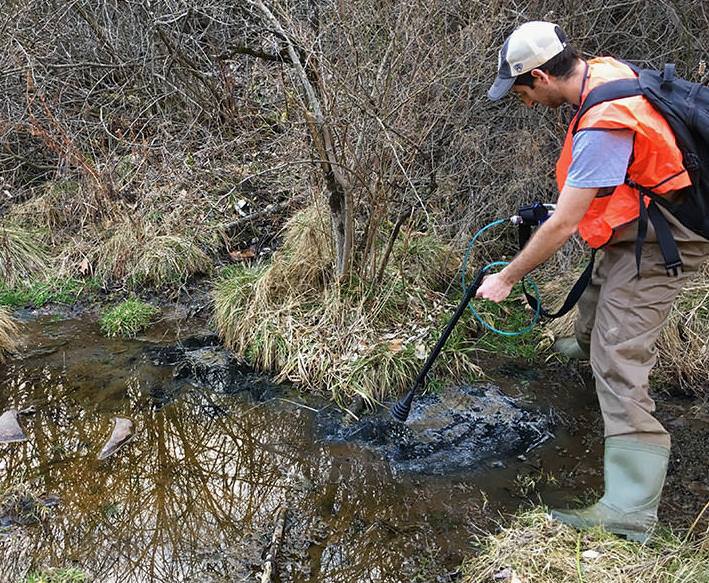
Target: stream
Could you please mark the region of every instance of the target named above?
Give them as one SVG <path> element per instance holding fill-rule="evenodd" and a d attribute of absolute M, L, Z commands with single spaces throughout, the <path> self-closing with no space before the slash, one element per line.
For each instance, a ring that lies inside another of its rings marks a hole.
<path fill-rule="evenodd" d="M 233 377 L 197 376 L 185 367 L 174 347 L 182 340 L 210 333 L 203 322 L 179 327 L 169 320 L 134 340 L 104 338 L 93 318 L 74 319 L 57 315 L 27 316 L 21 354 L 0 369 L 0 413 L 13 408 L 25 412 L 18 418 L 28 440 L 0 445 L 0 493 L 15 493 L 0 511 L 0 583 L 24 582 L 28 573 L 46 568 L 77 566 L 100 582 L 259 581 L 279 509 L 285 509 L 285 528 L 277 563 L 280 582 L 455 582 L 459 564 L 474 552 L 474 537 L 494 529 L 522 505 L 531 503 L 566 504 L 600 489 L 601 425 L 591 381 L 571 367 L 552 363 L 541 369 L 484 355 L 481 364 L 504 398 L 549 416 L 549 435 L 506 451 L 495 446 L 460 470 L 439 465 L 436 471 L 426 472 L 426 464 L 394 463 L 382 448 L 332 430 L 332 423 L 348 423 L 327 399 L 301 395 L 294 388 L 278 386 L 240 366 L 230 368 Z M 685 528 L 707 500 L 705 460 L 708 429 L 706 415 L 687 400 L 666 397 L 658 406 L 671 424 L 676 443 L 686 443 L 672 460 L 670 482 L 676 495 L 666 496 L 661 517 Z M 110 433 L 114 416 L 132 419 L 136 429 L 134 440 L 105 461 L 96 458 Z"/>

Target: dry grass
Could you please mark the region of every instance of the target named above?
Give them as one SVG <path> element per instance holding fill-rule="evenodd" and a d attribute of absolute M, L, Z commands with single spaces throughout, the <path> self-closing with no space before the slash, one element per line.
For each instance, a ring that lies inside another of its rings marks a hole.
<path fill-rule="evenodd" d="M 11 352 L 17 347 L 18 329 L 16 324 L 8 311 L 0 306 L 0 363 L 4 360 L 6 353 Z"/>
<path fill-rule="evenodd" d="M 217 282 L 215 294 L 215 320 L 220 333 L 230 347 L 245 355 L 260 368 L 276 372 L 278 380 L 287 380 L 318 391 L 329 390 L 338 401 L 356 393 L 371 401 L 378 401 L 404 390 L 415 376 L 438 335 L 440 320 L 452 313 L 452 306 L 444 302 L 441 283 L 452 278 L 456 267 L 446 260 L 448 250 L 431 236 L 418 233 L 408 233 L 397 247 L 384 283 L 375 293 L 370 285 L 360 281 L 341 283 L 331 280 L 329 225 L 327 215 L 314 207 L 294 216 L 286 228 L 284 245 L 268 267 L 234 268 Z M 469 333 L 462 324 L 450 340 L 440 359 L 436 375 L 450 378 L 480 373 L 471 359 L 472 348 Z"/>
<path fill-rule="evenodd" d="M 46 269 L 48 259 L 46 249 L 35 231 L 8 224 L 0 225 L 0 281 L 6 286 L 12 286 L 19 282 L 41 273 Z"/>
<path fill-rule="evenodd" d="M 674 305 L 659 342 L 659 377 L 672 385 L 679 383 L 684 391 L 701 395 L 709 395 L 709 385 L 707 379 L 707 370 L 709 370 L 709 289 L 709 265 L 705 265 L 703 269 L 692 282 L 681 293 Z"/>
<path fill-rule="evenodd" d="M 132 285 L 150 286 L 159 289 L 167 285 L 183 285 L 192 275 L 212 273 L 213 260 L 204 249 L 205 245 L 195 237 L 183 234 L 158 234 L 154 226 L 137 221 L 125 220 L 112 229 L 111 235 L 100 243 L 93 254 L 91 261 L 100 280 L 106 283 L 126 280 Z"/>
<path fill-rule="evenodd" d="M 522 514 L 515 519 L 512 525 L 495 535 L 490 535 L 481 540 L 481 554 L 465 563 L 463 583 L 481 583 L 499 581 L 526 583 L 699 583 L 709 581 L 709 537 L 707 533 L 690 540 L 681 539 L 669 533 L 661 533 L 656 540 L 645 546 L 625 541 L 599 529 L 580 533 L 551 519 L 542 509 L 536 509 Z"/>

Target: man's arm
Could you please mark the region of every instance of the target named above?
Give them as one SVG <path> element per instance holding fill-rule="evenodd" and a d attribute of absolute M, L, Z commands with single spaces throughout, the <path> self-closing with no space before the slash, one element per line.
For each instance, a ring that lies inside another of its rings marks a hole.
<path fill-rule="evenodd" d="M 559 196 L 555 210 L 551 217 L 540 226 L 521 252 L 500 272 L 486 277 L 477 292 L 476 297 L 484 298 L 495 302 L 501 302 L 508 296 L 513 285 L 519 281 L 528 273 L 552 256 L 576 231 L 581 220 L 598 192 L 599 188 L 581 188 L 565 186 Z"/>

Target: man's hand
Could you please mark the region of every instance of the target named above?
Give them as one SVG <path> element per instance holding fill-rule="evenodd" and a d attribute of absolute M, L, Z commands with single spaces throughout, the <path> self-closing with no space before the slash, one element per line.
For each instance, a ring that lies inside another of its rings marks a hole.
<path fill-rule="evenodd" d="M 510 293 L 514 283 L 507 280 L 502 272 L 486 276 L 478 289 L 476 293 L 476 297 L 490 300 L 496 303 L 500 302 L 507 298 Z"/>

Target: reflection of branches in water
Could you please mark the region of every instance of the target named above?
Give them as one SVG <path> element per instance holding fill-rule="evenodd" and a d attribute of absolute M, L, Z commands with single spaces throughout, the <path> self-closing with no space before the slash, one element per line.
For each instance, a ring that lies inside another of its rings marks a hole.
<path fill-rule="evenodd" d="M 283 448 L 302 432 L 302 422 L 293 416 L 279 423 L 278 415 L 255 410 L 243 416 L 204 417 L 200 403 L 182 402 L 161 410 L 135 414 L 141 438 L 122 455 L 104 466 L 93 460 L 95 445 L 106 437 L 107 420 L 87 414 L 70 396 L 70 392 L 61 391 L 46 399 L 32 423 L 31 441 L 9 451 L 3 461 L 4 477 L 22 472 L 36 476 L 42 487 L 62 494 L 62 521 L 51 523 L 46 533 L 35 533 L 34 540 L 49 539 L 54 557 L 76 556 L 97 573 L 106 568 L 124 573 L 127 579 L 176 577 L 188 569 L 176 556 L 190 557 L 196 549 L 213 548 L 216 541 L 239 541 L 268 523 L 271 512 L 282 500 L 288 487 L 284 478 L 289 467 L 300 464 L 297 449 Z M 45 385 L 26 383 L 26 398 L 43 397 L 37 394 L 58 387 L 51 374 L 44 374 Z M 223 410 L 233 408 L 233 399 L 224 401 Z"/>
<path fill-rule="evenodd" d="M 389 476 L 385 464 L 377 463 L 371 465 L 361 458 L 347 459 L 342 463 L 336 458 L 329 458 L 321 467 L 324 487 L 312 496 L 308 514 L 301 517 L 300 524 L 292 524 L 289 532 L 290 554 L 288 565 L 293 569 L 284 580 L 337 583 L 364 582 L 369 581 L 398 583 L 404 580 L 413 580 L 415 573 L 421 575 L 421 565 L 430 561 L 435 549 L 422 554 L 422 549 L 436 547 L 436 541 L 429 540 L 431 527 L 422 523 L 419 513 L 435 512 L 435 504 L 429 499 L 430 491 L 420 490 L 406 491 Z"/>
<path fill-rule="evenodd" d="M 400 581 L 401 574 L 417 564 L 422 536 L 432 528 L 421 528 L 419 513 L 432 510 L 431 492 L 408 491 L 391 478 L 385 464 L 364 458 L 359 452 L 337 457 L 313 444 L 306 412 L 284 409 L 283 403 L 249 403 L 244 399 L 192 390 L 182 395 L 180 401 L 155 408 L 146 396 L 148 386 L 173 387 L 170 370 L 141 365 L 132 368 L 127 360 L 112 363 L 121 371 L 111 381 L 106 364 L 90 375 L 90 366 L 72 357 L 72 367 L 54 366 L 20 371 L 8 385 L 15 403 L 38 403 L 37 416 L 24 420 L 30 441 L 7 449 L 0 459 L 0 488 L 7 484 L 11 476 L 26 475 L 36 490 L 59 494 L 63 502 L 43 528 L 26 529 L 0 541 L 0 560 L 15 571 L 7 576 L 18 578 L 42 555 L 58 565 L 72 558 L 101 580 L 142 581 L 177 581 L 189 578 L 232 580 L 251 577 L 260 566 L 260 555 L 270 536 L 274 511 L 284 501 L 291 510 L 282 554 L 286 555 L 284 581 Z M 107 463 L 94 458 L 110 431 L 110 418 L 95 413 L 91 386 L 122 396 L 122 401 L 105 401 L 102 410 L 130 411 L 138 430 L 136 441 Z"/>

